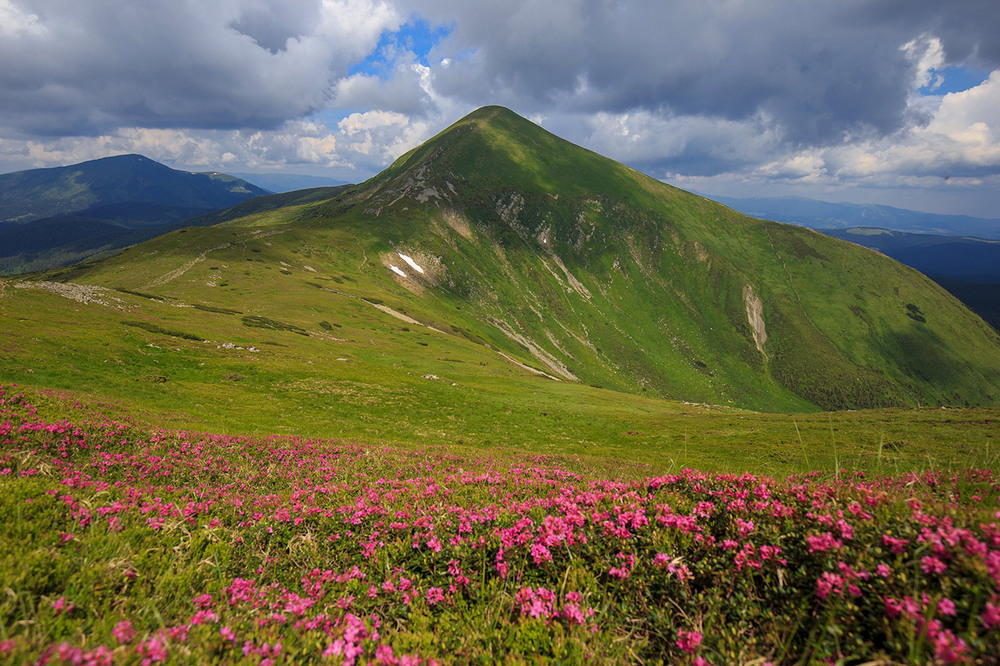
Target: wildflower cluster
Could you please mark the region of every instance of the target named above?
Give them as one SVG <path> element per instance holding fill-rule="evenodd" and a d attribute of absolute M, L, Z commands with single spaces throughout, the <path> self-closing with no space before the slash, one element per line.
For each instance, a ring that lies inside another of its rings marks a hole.
<path fill-rule="evenodd" d="M 0 588 L 0 661 L 72 664 L 231 662 L 268 664 L 299 662 L 410 664 L 540 656 L 560 660 L 660 660 L 671 663 L 707 663 L 875 660 L 971 663 L 995 655 L 1000 642 L 1000 521 L 995 474 L 987 470 L 880 477 L 810 474 L 778 480 L 751 475 L 708 475 L 693 471 L 639 479 L 597 478 L 570 472 L 542 457 L 457 456 L 439 449 L 408 450 L 288 437 L 236 437 L 155 430 L 107 419 L 81 406 L 63 408 L 73 419 L 44 416 L 15 387 L 0 387 Z"/>

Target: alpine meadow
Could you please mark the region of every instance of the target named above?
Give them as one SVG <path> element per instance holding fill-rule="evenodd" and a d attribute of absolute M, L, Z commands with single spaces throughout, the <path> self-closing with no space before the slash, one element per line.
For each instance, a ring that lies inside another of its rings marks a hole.
<path fill-rule="evenodd" d="M 112 255 L 0 279 L 0 659 L 13 663 L 696 663 L 992 663 L 1000 649 L 1000 334 L 926 276 L 872 250 L 797 226 L 755 219 L 563 140 L 504 107 L 489 106 L 470 113 L 362 184 L 263 196 L 169 226 L 173 230 Z"/>

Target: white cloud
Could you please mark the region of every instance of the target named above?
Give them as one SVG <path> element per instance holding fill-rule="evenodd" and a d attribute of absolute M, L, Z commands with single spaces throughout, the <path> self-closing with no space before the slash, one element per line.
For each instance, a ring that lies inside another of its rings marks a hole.
<path fill-rule="evenodd" d="M 870 141 L 827 151 L 831 160 L 839 162 L 838 176 L 859 178 L 873 176 L 906 177 L 974 177 L 1000 172 L 1000 70 L 996 70 L 985 82 L 970 90 L 944 95 L 927 124 L 878 141 Z"/>
<path fill-rule="evenodd" d="M 23 10 L 16 5 L 10 0 L 0 0 L 0 36 L 8 37 L 22 35 L 38 36 L 44 33 L 45 29 L 37 15 Z"/>
<path fill-rule="evenodd" d="M 350 66 L 373 51 L 383 31 L 397 29 L 404 19 L 389 3 L 379 0 L 316 0 L 288 3 L 277 0 L 228 0 L 206 4 L 157 0 L 129 4 L 126 11 L 117 0 L 27 0 L 15 6 L 10 0 L 0 0 L 0 25 L 7 25 L 0 34 L 0 107 L 5 108 L 0 127 L 5 134 L 101 134 L 124 126 L 234 129 L 276 127 L 321 109 L 330 99 L 332 85 L 347 74 Z"/>
<path fill-rule="evenodd" d="M 943 45 L 939 38 L 925 34 L 908 42 L 901 47 L 901 51 L 906 55 L 909 60 L 916 63 L 913 86 L 914 90 L 926 87 L 933 89 L 939 87 L 942 80 L 934 76 L 933 71 L 941 68 L 945 61 L 945 55 Z"/>

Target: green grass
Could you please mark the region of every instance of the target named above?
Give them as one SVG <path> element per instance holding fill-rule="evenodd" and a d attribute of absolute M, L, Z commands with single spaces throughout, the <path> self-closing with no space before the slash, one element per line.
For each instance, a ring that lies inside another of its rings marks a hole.
<path fill-rule="evenodd" d="M 117 410 L 165 426 L 234 434 L 283 433 L 415 446 L 446 445 L 489 451 L 526 451 L 551 455 L 622 458 L 658 471 L 684 468 L 776 474 L 834 468 L 835 458 L 847 469 L 900 472 L 935 467 L 997 467 L 994 433 L 1000 410 L 988 408 L 871 410 L 827 413 L 769 414 L 718 406 L 688 404 L 547 379 L 524 372 L 485 347 L 463 337 L 406 324 L 363 302 L 307 289 L 316 300 L 299 303 L 297 325 L 311 333 L 309 338 L 291 331 L 247 328 L 237 316 L 200 311 L 136 297 L 125 306 L 161 322 L 164 329 L 198 330 L 208 343 L 120 325 L 120 311 L 95 304 L 83 305 L 56 295 L 7 287 L 0 306 L 6 324 L 3 354 L 3 381 L 70 392 L 75 396 L 113 402 Z M 337 327 L 322 327 L 330 307 L 328 297 L 351 314 Z"/>

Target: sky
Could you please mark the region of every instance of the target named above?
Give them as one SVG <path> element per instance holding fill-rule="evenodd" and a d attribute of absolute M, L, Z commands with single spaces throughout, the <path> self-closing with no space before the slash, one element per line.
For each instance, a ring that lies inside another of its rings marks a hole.
<path fill-rule="evenodd" d="M 1000 10 L 996 0 L 214 0 L 0 0 L 0 172 L 69 164 L 115 154 L 139 153 L 180 170 L 321 175 L 359 183 L 474 109 L 491 103 L 506 106 L 560 136 L 684 189 L 727 196 L 803 196 L 832 201 L 879 203 L 926 211 L 1000 218 Z"/>

